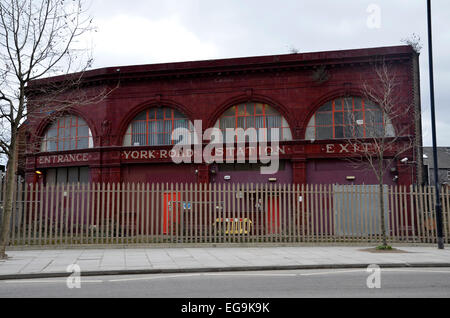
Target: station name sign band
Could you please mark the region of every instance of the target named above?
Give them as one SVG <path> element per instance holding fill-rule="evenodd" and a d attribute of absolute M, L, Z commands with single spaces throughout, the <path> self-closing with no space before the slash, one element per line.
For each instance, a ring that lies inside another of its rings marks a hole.
<path fill-rule="evenodd" d="M 38 157 L 38 164 L 42 166 L 42 165 L 53 164 L 69 164 L 74 163 L 89 162 L 90 160 L 90 155 L 87 153 L 81 153 L 79 154 L 55 155 L 44 156 Z"/>
<path fill-rule="evenodd" d="M 173 149 L 171 150 L 126 150 L 122 151 L 121 156 L 122 160 L 129 161 L 158 160 L 180 158 L 184 159 L 189 158 L 194 158 L 196 150 L 190 149 L 179 151 Z M 280 155 L 287 155 L 292 152 L 290 147 L 283 146 L 273 147 L 267 146 L 269 147 L 247 147 L 225 148 L 215 148 L 214 155 L 215 158 L 222 158 L 240 156 L 251 157 L 255 156 Z"/>

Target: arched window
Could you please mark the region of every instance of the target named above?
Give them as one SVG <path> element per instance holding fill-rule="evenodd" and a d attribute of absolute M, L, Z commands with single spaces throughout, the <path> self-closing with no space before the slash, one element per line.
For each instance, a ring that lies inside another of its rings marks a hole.
<path fill-rule="evenodd" d="M 93 146 L 93 140 L 91 131 L 86 122 L 81 117 L 70 115 L 68 116 L 62 117 L 55 120 L 46 131 L 41 146 L 41 152 L 56 152 L 92 148 Z"/>
<path fill-rule="evenodd" d="M 271 128 L 279 129 L 280 141 L 292 141 L 292 134 L 289 125 L 284 117 L 272 107 L 268 105 L 260 103 L 244 103 L 230 108 L 222 115 L 216 123 L 215 127 L 221 129 L 225 137 L 226 129 L 231 128 L 241 128 L 245 130 L 251 128 L 259 129 L 260 128 L 266 128 L 269 134 L 266 139 L 270 140 Z"/>
<path fill-rule="evenodd" d="M 131 122 L 125 135 L 123 146 L 150 146 L 173 145 L 178 142 L 172 141 L 172 133 L 175 129 L 182 128 L 192 131 L 193 129 L 192 124 L 186 116 L 174 109 L 168 108 L 151 108 L 141 113 Z M 186 141 L 188 136 L 183 136 Z"/>
<path fill-rule="evenodd" d="M 338 98 L 327 103 L 318 110 L 312 117 L 307 127 L 306 136 L 306 140 L 322 140 L 335 139 L 358 138 L 391 137 L 395 136 L 394 128 L 390 119 L 385 116 L 379 106 L 367 100 L 357 97 L 349 97 L 347 98 Z"/>

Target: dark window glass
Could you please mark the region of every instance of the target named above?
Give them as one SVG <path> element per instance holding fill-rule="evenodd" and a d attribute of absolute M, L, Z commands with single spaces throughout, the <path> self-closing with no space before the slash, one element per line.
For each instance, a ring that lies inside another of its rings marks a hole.
<path fill-rule="evenodd" d="M 89 183 L 89 168 L 87 167 L 82 167 L 80 168 L 79 177 L 79 182 L 82 183 Z"/>
<path fill-rule="evenodd" d="M 170 108 L 152 108 L 138 115 L 131 123 L 124 139 L 124 146 L 150 146 L 171 145 L 176 143 L 171 140 L 173 131 L 178 128 L 185 128 L 190 130 L 190 123 L 186 116 L 175 110 Z"/>
<path fill-rule="evenodd" d="M 344 138 L 344 126 L 335 126 L 335 137 L 333 138 L 337 138 L 339 139 Z"/>
<path fill-rule="evenodd" d="M 79 168 L 75 167 L 73 168 L 69 168 L 68 171 L 68 183 L 77 183 L 79 180 Z"/>
<path fill-rule="evenodd" d="M 333 139 L 333 127 L 317 127 L 316 134 L 317 132 L 318 139 L 322 140 Z"/>
<path fill-rule="evenodd" d="M 68 169 L 66 168 L 58 168 L 57 171 L 57 183 L 60 184 L 64 184 L 68 182 Z"/>
<path fill-rule="evenodd" d="M 342 99 L 338 99 L 334 101 L 335 106 L 335 110 L 338 111 L 342 111 L 343 109 L 343 103 Z"/>
<path fill-rule="evenodd" d="M 268 130 L 267 138 L 271 137 L 270 129 L 279 129 L 280 135 L 279 133 L 280 140 L 292 140 L 292 137 L 289 126 L 284 118 L 279 114 L 277 110 L 267 105 L 259 103 L 247 103 L 235 106 L 227 110 L 219 119 L 216 124 L 216 127 L 222 130 L 240 128 L 246 130 L 250 128 L 256 128 L 254 129 L 264 128 Z"/>
<path fill-rule="evenodd" d="M 92 139 L 89 128 L 84 120 L 75 116 L 67 116 L 56 119 L 47 130 L 44 136 L 41 151 L 46 152 L 64 151 L 81 149 L 85 149 L 89 148 L 91 139 Z"/>
<path fill-rule="evenodd" d="M 46 180 L 47 184 L 54 184 L 56 183 L 57 171 L 56 169 L 48 169 L 46 173 Z"/>
<path fill-rule="evenodd" d="M 366 112 L 366 116 L 367 124 L 382 124 L 383 122 L 383 116 L 381 111 L 375 110 L 369 110 L 367 111 Z"/>
<path fill-rule="evenodd" d="M 47 184 L 56 184 L 79 183 L 89 183 L 89 167 L 71 167 L 69 168 L 64 168 L 48 169 L 46 172 L 46 180 Z"/>
<path fill-rule="evenodd" d="M 332 103 L 333 102 L 329 102 L 325 104 L 321 109 L 322 112 L 331 112 L 333 110 Z"/>
<path fill-rule="evenodd" d="M 353 111 L 353 99 L 349 98 L 347 98 L 343 100 L 344 106 L 344 111 Z"/>
<path fill-rule="evenodd" d="M 362 104 L 362 99 L 357 97 L 355 97 L 354 100 L 354 106 L 355 110 L 362 110 L 363 105 Z"/>
<path fill-rule="evenodd" d="M 308 138 L 312 138 L 314 131 L 316 140 L 328 139 L 359 138 L 363 138 L 380 137 L 384 135 L 385 129 L 384 127 L 385 123 L 380 107 L 359 97 L 347 97 L 337 99 L 327 103 L 317 111 L 313 118 L 308 126 Z M 335 106 L 330 110 L 330 103 Z"/>
<path fill-rule="evenodd" d="M 334 115 L 334 124 L 337 125 L 343 125 L 344 123 L 344 119 L 343 119 L 344 117 L 342 112 L 335 112 Z"/>
<path fill-rule="evenodd" d="M 319 126 L 325 126 L 332 125 L 332 113 L 323 113 L 319 112 L 321 113 L 317 113 L 316 118 L 316 125 Z"/>

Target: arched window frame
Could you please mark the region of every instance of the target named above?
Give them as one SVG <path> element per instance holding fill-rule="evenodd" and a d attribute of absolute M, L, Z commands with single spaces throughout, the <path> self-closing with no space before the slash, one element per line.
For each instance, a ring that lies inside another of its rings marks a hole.
<path fill-rule="evenodd" d="M 138 114 L 129 124 L 123 140 L 123 146 L 128 147 L 153 146 L 168 146 L 178 143 L 171 139 L 173 131 L 178 128 L 186 128 L 191 134 L 193 130 L 193 124 L 186 115 L 176 109 L 169 107 L 151 107 Z M 190 141 L 190 136 L 185 135 L 182 140 Z M 167 123 L 170 123 L 170 129 L 167 129 Z M 158 116 L 158 112 L 162 112 L 162 116 Z M 156 131 L 150 130 L 156 127 Z M 140 122 L 141 127 L 137 126 Z M 136 139 L 142 139 L 137 142 Z"/>
<path fill-rule="evenodd" d="M 92 133 L 90 127 L 84 119 L 76 115 L 66 115 L 68 116 L 63 116 L 56 119 L 49 125 L 44 134 L 41 146 L 41 152 L 60 152 L 74 150 L 90 149 L 94 147 Z M 83 135 L 82 131 L 87 131 Z"/>
<path fill-rule="evenodd" d="M 227 128 L 241 128 L 245 130 L 251 128 L 259 129 L 260 128 L 280 128 L 280 141 L 292 141 L 292 131 L 287 121 L 276 109 L 269 105 L 262 103 L 250 102 L 248 103 L 242 103 L 229 108 L 220 116 L 215 125 L 215 127 L 220 129 L 225 137 L 226 130 Z M 272 117 L 276 117 L 279 118 L 280 125 L 275 126 L 271 125 L 267 125 L 268 119 Z M 223 127 L 222 120 L 227 119 L 234 119 L 234 126 L 227 125 L 227 127 Z M 262 123 L 258 125 L 256 120 L 257 118 L 261 120 L 262 118 Z"/>
<path fill-rule="evenodd" d="M 381 109 L 379 106 L 372 102 L 360 97 L 352 96 L 354 97 L 340 97 L 332 100 L 326 103 L 316 111 L 309 121 L 306 131 L 306 140 L 325 140 L 353 138 L 355 137 L 363 139 L 377 137 L 375 134 L 377 126 L 384 128 L 383 137 L 395 137 L 395 130 L 390 119 Z M 378 120 L 373 120 L 370 125 L 367 120 L 372 114 L 372 118 L 378 116 Z M 355 127 L 360 128 L 356 132 Z M 375 127 L 371 131 L 370 127 Z M 351 103 L 347 101 L 351 99 Z M 325 129 L 329 129 L 328 133 Z"/>

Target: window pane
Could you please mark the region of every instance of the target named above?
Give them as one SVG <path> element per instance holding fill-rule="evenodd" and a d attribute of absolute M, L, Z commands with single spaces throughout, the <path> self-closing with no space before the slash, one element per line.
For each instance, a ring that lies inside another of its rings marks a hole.
<path fill-rule="evenodd" d="M 384 129 L 382 125 L 367 125 L 366 128 L 366 136 L 369 137 L 385 137 L 384 134 L 385 134 Z"/>
<path fill-rule="evenodd" d="M 364 119 L 364 113 L 362 111 L 358 111 L 354 113 L 355 121 L 363 121 Z"/>
<path fill-rule="evenodd" d="M 89 183 L 89 168 L 87 167 L 81 167 L 79 173 L 79 182 L 82 183 Z"/>
<path fill-rule="evenodd" d="M 236 116 L 236 107 L 233 107 L 231 108 L 226 111 L 225 112 L 223 115 L 224 116 Z"/>
<path fill-rule="evenodd" d="M 172 121 L 165 121 L 164 124 L 165 124 L 164 131 L 167 133 L 171 133 L 172 131 Z"/>
<path fill-rule="evenodd" d="M 235 128 L 235 118 L 227 118 L 225 117 L 220 119 L 220 125 L 221 129 L 231 128 Z"/>
<path fill-rule="evenodd" d="M 181 113 L 174 109 L 173 112 L 175 120 L 176 119 L 186 118 L 185 117 L 182 113 Z"/>
<path fill-rule="evenodd" d="M 344 113 L 344 124 L 346 125 L 353 126 L 355 122 L 355 117 L 354 119 L 355 114 L 352 112 L 347 112 L 349 111 L 345 112 Z"/>
<path fill-rule="evenodd" d="M 332 113 L 317 113 L 316 116 L 316 125 L 319 126 L 332 125 Z"/>
<path fill-rule="evenodd" d="M 237 127 L 235 128 L 240 128 L 244 129 L 246 128 L 245 126 L 246 118 L 244 117 L 238 117 L 237 120 Z"/>
<path fill-rule="evenodd" d="M 159 108 L 157 109 L 156 110 L 156 120 L 160 120 L 164 119 L 164 109 Z"/>
<path fill-rule="evenodd" d="M 86 126 L 82 126 L 78 128 L 78 136 L 81 137 L 88 137 L 89 135 L 89 128 Z M 75 134 L 72 136 L 76 136 Z"/>
<path fill-rule="evenodd" d="M 79 169 L 78 167 L 68 168 L 68 183 L 78 183 L 79 179 Z"/>
<path fill-rule="evenodd" d="M 80 149 L 85 149 L 89 148 L 89 138 L 79 138 L 78 140 L 78 144 L 77 148 Z"/>
<path fill-rule="evenodd" d="M 160 134 L 157 134 L 157 145 L 163 145 L 167 144 L 166 141 L 166 134 L 162 134 L 164 133 Z"/>
<path fill-rule="evenodd" d="M 335 137 L 336 139 L 340 139 L 344 138 L 344 127 L 342 126 L 336 126 L 335 129 Z"/>
<path fill-rule="evenodd" d="M 266 106 L 265 111 L 266 116 L 269 115 L 279 115 L 278 111 L 273 108 L 274 107 Z"/>
<path fill-rule="evenodd" d="M 312 140 L 313 133 L 313 128 L 315 128 L 317 139 L 329 139 L 334 134 L 334 138 L 349 138 L 378 137 L 384 135 L 385 131 L 389 131 L 388 136 L 394 135 L 389 119 L 386 120 L 388 129 L 383 128 L 384 122 L 384 118 L 379 106 L 371 102 L 367 102 L 359 97 L 347 97 L 334 100 L 335 107 L 328 112 L 324 111 L 330 109 L 330 103 L 325 104 L 312 118 L 307 129 L 307 139 Z"/>
<path fill-rule="evenodd" d="M 273 128 L 277 128 L 281 127 L 281 117 L 279 116 L 267 116 L 266 119 L 266 126 L 268 129 Z"/>
<path fill-rule="evenodd" d="M 261 104 L 256 104 L 255 110 L 255 114 L 258 115 L 262 115 L 263 113 L 263 105 Z"/>
<path fill-rule="evenodd" d="M 362 110 L 362 99 L 358 97 L 356 97 L 354 98 L 355 110 Z"/>
<path fill-rule="evenodd" d="M 355 138 L 354 127 L 352 126 L 345 126 L 344 131 L 345 137 L 348 138 Z"/>
<path fill-rule="evenodd" d="M 332 107 L 332 103 L 331 101 L 325 104 L 325 105 L 321 107 L 319 111 L 322 112 L 331 112 L 333 108 Z"/>
<path fill-rule="evenodd" d="M 364 126 L 362 125 L 360 126 L 355 126 L 355 130 L 356 136 L 354 137 L 359 138 L 364 138 Z M 367 131 L 366 133 L 366 137 L 370 137 L 368 136 L 367 135 Z"/>
<path fill-rule="evenodd" d="M 56 184 L 56 169 L 50 169 L 46 171 L 46 181 L 47 185 L 52 185 Z"/>
<path fill-rule="evenodd" d="M 321 140 L 324 139 L 333 139 L 333 127 L 318 127 L 316 128 L 317 134 L 317 138 Z"/>
<path fill-rule="evenodd" d="M 258 130 L 258 129 L 266 127 L 265 126 L 265 121 L 263 116 L 256 116 L 254 119 L 254 126 L 251 127 L 253 127 Z"/>
<path fill-rule="evenodd" d="M 47 141 L 47 150 L 45 151 L 49 152 L 52 152 L 57 151 L 57 142 L 52 140 L 51 141 Z"/>
<path fill-rule="evenodd" d="M 255 114 L 255 108 L 256 104 L 254 103 L 247 103 L 247 114 L 251 116 L 254 116 Z"/>
<path fill-rule="evenodd" d="M 342 99 L 338 99 L 334 101 L 335 105 L 335 110 L 338 111 L 342 111 L 343 109 L 343 103 Z"/>
<path fill-rule="evenodd" d="M 238 108 L 237 115 L 240 116 L 245 116 L 246 114 L 246 105 L 239 105 Z"/>
<path fill-rule="evenodd" d="M 280 129 L 281 128 L 289 129 L 289 126 L 286 120 L 279 114 L 277 110 L 267 105 L 258 103 L 247 103 L 238 105 L 226 111 L 219 119 L 215 125 L 215 127 L 221 126 L 219 127 L 223 131 L 229 128 L 237 128 L 248 129 L 252 128 L 259 129 L 264 128 L 268 129 L 275 128 L 280 128 L 279 132 L 280 138 L 287 140 L 292 140 L 292 135 L 289 130 L 289 133 L 284 134 L 284 130 Z M 237 117 L 235 113 L 236 109 L 239 112 Z M 234 117 L 226 117 L 230 115 Z"/>
<path fill-rule="evenodd" d="M 246 120 L 246 126 L 247 130 L 249 128 L 253 128 L 257 127 L 255 125 L 255 117 L 251 116 L 253 117 L 247 117 Z"/>
<path fill-rule="evenodd" d="M 334 117 L 334 121 L 335 125 L 342 125 L 344 124 L 343 113 L 341 112 L 335 112 Z"/>
<path fill-rule="evenodd" d="M 85 121 L 75 116 L 66 116 L 58 119 L 51 125 L 44 136 L 44 140 L 46 140 L 46 145 L 43 145 L 42 150 L 45 151 L 64 151 L 87 148 L 91 146 L 89 143 L 82 143 L 81 145 L 77 143 L 77 137 L 86 137 L 90 136 L 90 131 Z"/>
<path fill-rule="evenodd" d="M 343 100 L 344 104 L 344 110 L 347 110 L 352 111 L 353 109 L 353 99 L 351 98 L 346 98 Z"/>
<path fill-rule="evenodd" d="M 171 121 L 172 117 L 172 109 L 166 108 L 164 110 L 165 115 L 165 119 L 170 119 Z"/>
<path fill-rule="evenodd" d="M 47 134 L 47 138 L 49 138 L 56 137 L 57 135 L 57 129 L 54 129 L 52 128 L 48 130 Z"/>
<path fill-rule="evenodd" d="M 134 119 L 137 120 L 146 120 L 147 118 L 147 112 L 144 112 L 140 114 Z"/>
<path fill-rule="evenodd" d="M 367 110 L 366 113 L 367 124 L 382 124 L 383 122 L 383 116 L 381 111 L 375 110 Z"/>
<path fill-rule="evenodd" d="M 67 173 L 68 173 L 67 168 L 61 168 L 57 169 L 57 183 L 59 184 L 63 184 L 67 183 L 68 178 Z"/>
<path fill-rule="evenodd" d="M 72 140 L 70 139 L 65 139 L 64 141 L 64 145 L 63 149 L 60 149 L 64 151 L 75 149 L 71 147 L 72 143 L 71 145 Z"/>
<path fill-rule="evenodd" d="M 364 100 L 365 106 L 366 111 L 368 109 L 375 109 L 379 110 L 380 109 L 379 106 L 372 102 L 373 101 Z"/>

